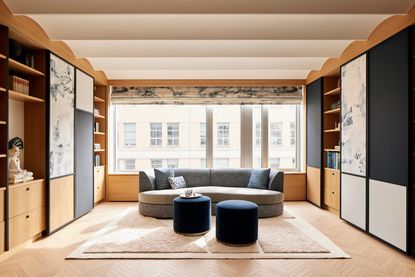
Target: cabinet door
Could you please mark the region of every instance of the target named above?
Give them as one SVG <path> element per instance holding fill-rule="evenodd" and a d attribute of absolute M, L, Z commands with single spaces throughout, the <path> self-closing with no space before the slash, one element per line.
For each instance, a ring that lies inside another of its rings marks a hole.
<path fill-rule="evenodd" d="M 105 167 L 95 167 L 94 180 L 94 201 L 95 203 L 100 201 L 104 199 L 105 197 Z"/>
<path fill-rule="evenodd" d="M 341 200 L 341 218 L 361 228 L 362 229 L 366 230 L 366 178 L 351 175 L 342 173 L 341 176 L 341 185 L 342 189 Z"/>
<path fill-rule="evenodd" d="M 322 158 L 322 147 L 321 149 L 322 141 L 322 97 L 323 79 L 321 78 L 306 86 L 307 88 L 306 95 L 307 117 L 306 131 L 307 135 L 307 145 L 306 149 L 307 153 L 307 166 L 317 168 L 321 168 Z"/>

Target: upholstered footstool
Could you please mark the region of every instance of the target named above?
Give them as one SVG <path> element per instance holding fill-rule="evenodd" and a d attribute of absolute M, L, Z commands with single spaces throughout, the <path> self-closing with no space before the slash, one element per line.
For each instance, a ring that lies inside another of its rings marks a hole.
<path fill-rule="evenodd" d="M 187 235 L 198 235 L 206 233 L 210 230 L 211 214 L 211 199 L 208 197 L 203 195 L 196 198 L 188 198 L 176 197 L 173 202 L 173 220 L 174 232 Z"/>
<path fill-rule="evenodd" d="M 242 246 L 247 245 L 254 244 L 258 237 L 258 206 L 254 203 L 242 200 L 227 200 L 218 203 L 216 206 L 216 236 L 217 240 L 225 244 L 238 245 Z"/>

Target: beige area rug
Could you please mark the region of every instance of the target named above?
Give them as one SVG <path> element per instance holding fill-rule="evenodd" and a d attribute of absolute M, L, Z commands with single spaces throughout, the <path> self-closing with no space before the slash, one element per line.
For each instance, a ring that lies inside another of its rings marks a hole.
<path fill-rule="evenodd" d="M 172 220 L 162 220 L 141 216 L 136 208 L 129 208 L 119 217 L 111 222 L 69 255 L 66 259 L 294 259 L 298 258 L 302 259 L 351 258 L 324 235 L 292 212 L 286 210 L 283 216 L 259 220 L 259 233 L 257 243 L 251 246 L 237 247 L 225 245 L 217 241 L 215 237 L 215 217 L 212 217 L 212 228 L 207 234 L 199 236 L 186 236 L 174 233 Z"/>

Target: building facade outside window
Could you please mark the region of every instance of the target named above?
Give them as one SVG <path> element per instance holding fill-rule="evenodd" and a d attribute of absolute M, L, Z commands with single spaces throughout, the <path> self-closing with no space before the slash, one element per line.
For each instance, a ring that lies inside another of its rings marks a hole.
<path fill-rule="evenodd" d="M 217 124 L 217 145 L 220 146 L 229 146 L 229 136 L 230 128 L 229 123 L 221 122 Z"/>
<path fill-rule="evenodd" d="M 225 158 L 218 158 L 214 159 L 214 168 L 229 168 L 229 159 Z"/>
<path fill-rule="evenodd" d="M 151 167 L 154 168 L 161 168 L 163 167 L 162 160 L 163 159 L 151 159 Z"/>
<path fill-rule="evenodd" d="M 290 125 L 290 145 L 293 146 L 296 144 L 296 126 L 295 122 L 291 122 Z"/>
<path fill-rule="evenodd" d="M 150 123 L 150 145 L 155 146 L 161 146 L 162 144 L 162 123 Z"/>
<path fill-rule="evenodd" d="M 206 124 L 207 123 L 204 122 L 200 123 L 200 144 L 201 146 L 205 146 L 206 144 Z"/>
<path fill-rule="evenodd" d="M 136 124 L 134 123 L 125 123 L 123 124 L 124 130 L 124 146 L 135 146 L 136 144 Z"/>
<path fill-rule="evenodd" d="M 283 126 L 282 122 L 271 122 L 270 125 L 270 145 L 275 146 L 281 146 L 282 144 L 282 126 Z"/>
<path fill-rule="evenodd" d="M 136 169 L 135 164 L 135 160 L 133 159 L 122 159 L 118 160 L 119 165 L 118 166 L 121 172 L 122 171 L 129 171 L 134 170 Z"/>
<path fill-rule="evenodd" d="M 167 141 L 169 146 L 178 146 L 179 144 L 179 123 L 167 123 Z"/>
<path fill-rule="evenodd" d="M 273 169 L 279 169 L 280 167 L 280 158 L 271 158 L 270 160 L 269 167 Z"/>
<path fill-rule="evenodd" d="M 178 168 L 179 166 L 179 160 L 177 159 L 167 159 L 167 167 L 170 168 Z"/>

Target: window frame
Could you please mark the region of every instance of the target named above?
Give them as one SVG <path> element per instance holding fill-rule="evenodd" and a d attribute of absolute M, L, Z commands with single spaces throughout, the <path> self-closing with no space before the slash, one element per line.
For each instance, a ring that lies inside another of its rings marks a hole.
<path fill-rule="evenodd" d="M 167 146 L 172 147 L 179 147 L 180 145 L 180 123 L 176 122 L 168 122 L 166 123 L 167 137 Z"/>
<path fill-rule="evenodd" d="M 150 122 L 150 131 L 149 129 L 150 135 L 150 146 L 154 147 L 158 147 L 162 146 L 163 140 L 163 127 L 161 122 Z M 152 126 L 160 126 L 160 130 L 156 129 L 157 130 L 153 130 Z M 153 141 L 155 142 L 160 141 L 160 143 L 153 143 Z M 154 136 L 153 138 L 153 134 L 156 134 L 155 138 Z"/>

